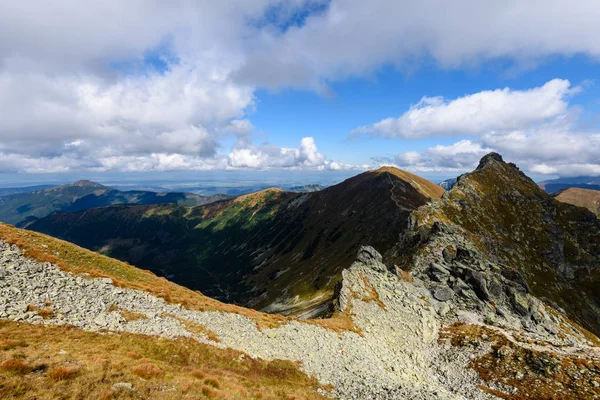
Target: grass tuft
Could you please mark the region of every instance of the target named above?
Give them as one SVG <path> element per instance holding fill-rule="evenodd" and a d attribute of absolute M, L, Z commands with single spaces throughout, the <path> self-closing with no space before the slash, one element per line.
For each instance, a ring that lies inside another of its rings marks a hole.
<path fill-rule="evenodd" d="M 0 370 L 4 371 L 10 374 L 17 375 L 25 375 L 31 371 L 31 367 L 24 362 L 18 359 L 13 359 L 6 360 L 0 364 Z"/>
<path fill-rule="evenodd" d="M 149 363 L 145 363 L 137 366 L 132 369 L 132 372 L 136 375 L 144 379 L 161 378 L 164 376 L 164 372 L 158 367 L 153 364 Z"/>
<path fill-rule="evenodd" d="M 80 372 L 80 369 L 77 367 L 55 367 L 48 372 L 48 377 L 54 381 L 62 381 L 75 378 Z"/>

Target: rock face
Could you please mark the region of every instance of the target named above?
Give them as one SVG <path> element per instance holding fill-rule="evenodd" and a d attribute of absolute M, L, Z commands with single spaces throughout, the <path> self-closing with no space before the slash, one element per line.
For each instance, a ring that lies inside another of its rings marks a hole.
<path fill-rule="evenodd" d="M 460 176 L 457 183 L 442 198 L 422 207 L 412 214 L 413 229 L 402 238 L 397 248 L 397 254 L 404 255 L 403 265 L 423 281 L 435 293 L 441 285 L 452 289 L 456 295 L 452 301 L 459 308 L 480 313 L 491 323 L 501 326 L 510 326 L 552 336 L 559 330 L 551 309 L 565 312 L 567 316 L 596 334 L 600 334 L 600 293 L 597 288 L 600 283 L 600 221 L 587 210 L 558 202 L 545 193 L 513 164 L 505 163 L 499 154 L 491 153 L 483 158 L 474 172 Z"/>

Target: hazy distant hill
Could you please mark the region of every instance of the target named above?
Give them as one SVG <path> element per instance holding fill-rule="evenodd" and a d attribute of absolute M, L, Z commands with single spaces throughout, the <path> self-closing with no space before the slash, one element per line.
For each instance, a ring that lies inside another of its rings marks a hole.
<path fill-rule="evenodd" d="M 36 185 L 34 186 L 17 187 L 7 188 L 0 188 L 0 196 L 4 196 L 14 194 L 23 193 L 27 193 L 31 192 L 45 189 L 54 187 L 57 185 Z"/>
<path fill-rule="evenodd" d="M 437 184 L 446 190 L 448 190 L 456 183 L 457 179 L 458 178 L 451 178 L 440 182 Z"/>
<path fill-rule="evenodd" d="M 17 224 L 43 217 L 57 211 L 66 211 L 73 212 L 92 208 L 124 203 L 143 204 L 151 204 L 174 203 L 184 205 L 200 205 L 228 198 L 230 197 L 224 195 L 202 196 L 194 194 L 173 192 L 169 193 L 161 193 L 142 191 L 119 191 L 94 182 L 82 180 L 75 183 L 8 195 L 0 197 L 0 221 L 12 224 Z"/>
<path fill-rule="evenodd" d="M 580 177 L 560 178 L 556 179 L 543 181 L 538 183 L 541 188 L 548 193 L 554 193 L 566 189 L 574 187 L 575 188 L 580 188 L 592 190 L 600 190 L 600 177 L 582 176 Z"/>

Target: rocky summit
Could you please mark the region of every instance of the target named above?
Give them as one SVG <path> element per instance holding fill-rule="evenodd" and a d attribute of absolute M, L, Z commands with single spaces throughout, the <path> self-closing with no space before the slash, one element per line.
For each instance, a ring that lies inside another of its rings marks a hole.
<path fill-rule="evenodd" d="M 45 235 L 4 225 L 0 229 L 0 332 L 19 332 L 21 338 L 0 339 L 0 394 L 13 394 L 22 389 L 38 398 L 52 378 L 68 391 L 87 381 L 94 396 L 127 396 L 135 398 L 323 398 L 360 399 L 600 399 L 600 305 L 598 294 L 600 259 L 600 222 L 589 210 L 557 201 L 544 192 L 513 164 L 507 163 L 497 153 L 484 157 L 474 172 L 460 176 L 451 189 L 437 197 L 442 189 L 388 167 L 317 192 L 296 194 L 276 191 L 177 212 L 197 216 L 195 222 L 230 232 L 223 218 L 235 207 L 237 219 L 251 215 L 271 222 L 268 213 L 279 213 L 276 224 L 256 230 L 248 224 L 246 233 L 268 232 L 289 219 L 331 210 L 317 201 L 334 199 L 339 218 L 330 214 L 309 259 L 324 262 L 342 253 L 347 261 L 337 272 L 340 276 L 331 282 L 331 300 L 322 304 L 324 318 L 312 319 L 274 315 L 219 302 L 134 267 Z M 332 233 L 324 228 L 355 221 L 352 212 L 380 223 L 376 227 L 399 227 L 387 233 L 395 238 L 370 242 L 378 230 L 352 224 L 361 243 L 331 245 L 326 238 Z M 118 339 L 108 350 L 119 360 L 119 373 L 95 372 L 101 355 L 86 358 L 91 350 L 82 348 L 83 332 L 87 341 Z M 39 329 L 64 329 L 61 345 L 70 348 L 64 353 L 34 339 Z M 349 193 L 357 195 L 366 187 L 389 194 L 375 203 L 343 196 Z M 283 257 L 268 246 L 279 246 L 280 231 L 262 244 L 260 256 Z M 187 354 L 197 353 L 202 345 L 202 356 L 194 360 L 195 368 L 213 363 L 210 372 L 193 370 Z M 141 208 L 148 218 L 165 218 L 161 207 Z M 288 260 L 287 268 L 298 268 L 307 249 Z M 77 371 L 69 378 L 55 378 L 57 368 Z M 298 276 L 316 274 L 323 270 L 297 269 Z M 367 208 L 359 211 L 350 206 L 354 200 Z M 321 232 L 312 225 L 304 225 L 307 232 Z M 307 289 L 319 294 L 319 286 Z"/>

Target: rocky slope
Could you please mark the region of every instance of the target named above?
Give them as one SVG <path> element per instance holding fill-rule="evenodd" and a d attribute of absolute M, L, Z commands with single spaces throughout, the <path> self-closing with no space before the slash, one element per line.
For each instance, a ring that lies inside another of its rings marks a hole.
<path fill-rule="evenodd" d="M 568 188 L 552 194 L 554 198 L 562 202 L 567 203 L 586 208 L 598 216 L 600 216 L 600 190 L 593 190 L 577 188 Z"/>
<path fill-rule="evenodd" d="M 215 352 L 230 348 L 243 352 L 226 367 L 233 373 L 246 356 L 259 362 L 277 359 L 298 362 L 304 372 L 315 377 L 322 386 L 312 384 L 312 395 L 305 386 L 300 398 L 316 398 L 320 395 L 343 399 L 454 399 L 533 398 L 596 399 L 600 394 L 600 350 L 575 333 L 580 328 L 559 314 L 550 317 L 557 327 L 557 335 L 550 339 L 540 330 L 528 332 L 486 325 L 477 314 L 463 310 L 451 302 L 437 300 L 424 282 L 410 277 L 383 263 L 381 255 L 372 247 L 361 247 L 356 262 L 343 271 L 336 293 L 337 318 L 348 318 L 351 322 L 346 329 L 333 329 L 330 320 L 312 321 L 285 319 L 268 327 L 258 322 L 259 315 L 215 303 L 210 311 L 202 311 L 193 306 L 203 295 L 191 293 L 187 306 L 167 301 L 161 296 L 129 286 L 138 284 L 126 277 L 142 273 L 133 267 L 109 261 L 62 242 L 39 235 L 35 236 L 13 229 L 1 230 L 3 241 L 18 242 L 38 259 L 26 258 L 20 248 L 0 240 L 0 319 L 19 322 L 20 335 L 27 336 L 41 324 L 52 326 L 73 326 L 80 330 L 116 335 L 123 338 L 115 342 L 112 352 L 121 342 L 131 346 L 130 334 L 164 337 L 174 345 L 183 339 L 190 350 L 194 342 L 207 344 Z M 63 366 L 37 367 L 14 372 L 17 358 L 34 364 L 27 356 L 30 347 L 38 349 L 38 361 L 53 357 L 42 343 L 25 343 L 17 335 L 11 343 L 4 343 L 0 355 L 0 394 L 20 384 L 22 396 L 35 396 L 40 387 L 25 383 L 39 380 L 52 383 L 52 371 L 77 367 L 75 375 L 66 375 L 59 382 L 67 393 L 75 379 L 88 373 L 92 366 L 68 363 L 87 350 L 75 342 L 70 343 L 72 354 L 52 362 Z M 129 363 L 121 363 L 121 373 L 103 374 L 102 383 L 88 386 L 88 395 L 123 396 L 138 398 L 182 398 L 191 390 L 177 379 L 162 374 L 154 355 L 147 351 L 134 357 L 144 357 L 146 369 L 155 373 L 144 375 L 137 366 L 138 376 L 128 375 Z M 210 378 L 202 389 L 203 397 L 234 398 Z M 80 253 L 82 263 L 76 267 L 65 263 L 71 252 Z M 261 398 L 286 398 L 298 387 L 293 387 Z M 270 370 L 283 378 L 287 376 L 285 364 L 274 364 Z M 58 265 L 39 261 L 48 255 L 47 251 L 56 254 Z M 149 379 L 155 389 L 144 388 Z M 101 271 L 103 277 L 93 278 Z M 147 274 L 146 279 L 157 279 Z"/>
<path fill-rule="evenodd" d="M 155 204 L 172 203 L 184 205 L 200 205 L 230 198 L 224 195 L 204 196 L 188 193 L 171 192 L 167 193 L 159 193 L 147 191 L 119 191 L 91 181 L 83 180 L 70 184 L 5 195 L 0 197 L 0 221 L 24 226 L 39 218 L 42 218 L 56 211 L 72 212 L 97 207 L 102 207 L 117 204 Z"/>
<path fill-rule="evenodd" d="M 360 244 L 369 243 L 381 250 L 387 263 L 385 251 L 393 247 L 399 234 L 407 228 L 410 212 L 427 203 L 432 198 L 441 196 L 443 189 L 426 180 L 400 170 L 388 167 L 367 172 L 320 191 L 309 193 L 291 193 L 271 189 L 230 200 L 197 207 L 180 207 L 173 205 L 147 206 L 116 206 L 76 213 L 57 213 L 33 223 L 28 228 L 61 238 L 150 270 L 181 284 L 221 300 L 238 303 L 272 312 L 314 315 L 326 312 L 342 270 L 352 262 Z"/>
<path fill-rule="evenodd" d="M 480 165 L 474 172 L 460 176 L 458 182 L 442 198 L 423 207 L 413 213 L 413 229 L 398 243 L 397 252 L 405 256 L 403 266 L 424 280 L 436 297 L 447 300 L 464 309 L 474 309 L 491 323 L 555 336 L 557 327 L 549 323 L 557 309 L 596 335 L 600 334 L 600 300 L 598 288 L 600 281 L 600 221 L 588 210 L 557 201 L 545 193 L 513 164 L 505 163 L 499 155 L 492 153 L 482 159 Z M 578 334 L 587 334 L 580 330 Z"/>

